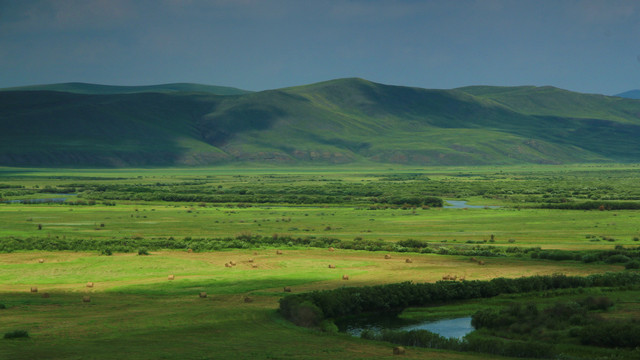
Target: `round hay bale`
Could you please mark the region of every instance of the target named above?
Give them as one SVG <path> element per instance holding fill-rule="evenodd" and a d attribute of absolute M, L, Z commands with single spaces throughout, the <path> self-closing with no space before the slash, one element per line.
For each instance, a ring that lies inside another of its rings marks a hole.
<path fill-rule="evenodd" d="M 446 275 L 442 277 L 442 280 L 450 280 L 451 276 L 450 275 Z"/>
<path fill-rule="evenodd" d="M 95 287 L 94 286 L 94 283 L 92 282 L 87 282 L 86 287 L 91 288 Z"/>
<path fill-rule="evenodd" d="M 391 259 L 391 255 L 387 254 L 383 257 L 386 259 Z"/>
<path fill-rule="evenodd" d="M 50 298 L 50 294 L 46 292 L 42 294 L 42 298 Z"/>
<path fill-rule="evenodd" d="M 39 292 L 38 291 L 38 288 L 36 287 L 31 287 L 30 292 L 35 293 Z"/>
<path fill-rule="evenodd" d="M 480 265 L 485 265 L 485 262 L 481 260 L 477 263 Z"/>
<path fill-rule="evenodd" d="M 464 276 L 460 276 L 459 279 L 461 281 L 465 281 L 466 279 L 466 277 Z"/>
<path fill-rule="evenodd" d="M 258 253 L 256 252 L 254 252 L 253 255 L 258 255 Z"/>
<path fill-rule="evenodd" d="M 91 300 L 89 296 L 83 296 L 82 301 L 86 303 L 89 303 Z"/>
<path fill-rule="evenodd" d="M 44 263 L 44 259 L 43 258 L 39 258 L 41 259 L 38 259 L 38 263 Z"/>
<path fill-rule="evenodd" d="M 188 253 L 192 253 L 193 251 L 190 247 L 187 251 Z"/>
<path fill-rule="evenodd" d="M 170 275 L 168 275 L 168 280 L 174 280 L 175 278 L 176 277 L 172 274 Z"/>
<path fill-rule="evenodd" d="M 331 247 L 327 249 L 329 250 L 327 251 L 331 251 L 332 252 L 336 250 L 332 247 Z"/>
<path fill-rule="evenodd" d="M 411 258 L 408 258 L 404 261 L 407 263 L 412 263 L 413 262 Z"/>
<path fill-rule="evenodd" d="M 393 348 L 393 354 L 396 355 L 404 355 L 406 351 L 404 347 L 398 346 Z"/>
<path fill-rule="evenodd" d="M 283 291 L 286 292 L 291 292 L 291 288 L 287 286 L 288 287 L 284 287 Z"/>
<path fill-rule="evenodd" d="M 237 265 L 235 261 L 231 261 L 228 263 L 232 266 L 236 266 Z"/>
<path fill-rule="evenodd" d="M 253 302 L 253 299 L 247 296 L 244 297 L 244 301 L 245 303 L 249 303 Z"/>
<path fill-rule="evenodd" d="M 205 292 L 200 292 L 199 295 L 200 298 L 205 298 L 207 297 L 207 293 Z"/>
<path fill-rule="evenodd" d="M 230 268 L 228 267 L 232 267 L 229 263 L 225 263 L 225 267 Z"/>
<path fill-rule="evenodd" d="M 335 265 L 331 264 L 330 265 L 329 263 L 328 268 L 333 269 L 337 268 L 336 267 Z"/>
<path fill-rule="evenodd" d="M 255 261 L 253 260 L 255 259 L 252 258 L 248 259 L 249 264 L 250 263 L 253 263 Z"/>
<path fill-rule="evenodd" d="M 276 253 L 277 255 L 281 255 L 284 253 L 280 250 L 277 250 Z"/>
<path fill-rule="evenodd" d="M 258 268 L 258 266 L 259 265 L 255 264 L 250 265 L 253 267 L 251 268 Z"/>
<path fill-rule="evenodd" d="M 349 276 L 347 275 L 343 275 L 342 278 L 342 280 L 349 280 Z"/>

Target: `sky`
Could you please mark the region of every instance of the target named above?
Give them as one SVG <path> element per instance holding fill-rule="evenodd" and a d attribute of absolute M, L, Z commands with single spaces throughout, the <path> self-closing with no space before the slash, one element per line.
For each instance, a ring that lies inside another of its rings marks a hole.
<path fill-rule="evenodd" d="M 344 77 L 358 77 L 385 84 L 445 89 L 471 85 L 515 86 L 520 85 L 553 86 L 574 91 L 609 95 L 640 88 L 640 0 L 262 0 L 0 0 L 0 88 L 28 85 L 68 82 L 83 82 L 114 85 L 144 85 L 185 82 L 236 87 L 255 91 L 302 85 Z"/>

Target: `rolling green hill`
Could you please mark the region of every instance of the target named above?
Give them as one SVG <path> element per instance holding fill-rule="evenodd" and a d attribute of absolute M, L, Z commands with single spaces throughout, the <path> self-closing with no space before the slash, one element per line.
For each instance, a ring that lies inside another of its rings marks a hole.
<path fill-rule="evenodd" d="M 637 90 L 632 90 L 617 94 L 615 96 L 626 98 L 636 99 L 640 99 L 640 90 L 636 89 Z"/>
<path fill-rule="evenodd" d="M 159 92 L 163 93 L 186 92 L 198 92 L 209 93 L 219 95 L 238 95 L 250 93 L 250 91 L 243 90 L 231 87 L 216 86 L 187 83 L 175 83 L 145 86 L 120 86 L 104 85 L 74 82 L 70 83 L 64 83 L 45 85 L 37 85 L 0 89 L 0 91 L 52 91 L 67 92 L 81 94 L 126 94 L 146 92 Z"/>
<path fill-rule="evenodd" d="M 0 91 L 0 131 L 3 135 L 0 147 L 0 166 L 143 166 L 204 165 L 235 162 L 253 162 L 297 165 L 372 162 L 432 165 L 457 165 L 592 162 L 636 162 L 640 160 L 640 101 L 620 98 L 575 93 L 550 87 L 470 87 L 451 90 L 432 90 L 379 84 L 360 79 L 340 79 L 310 85 L 251 93 L 225 94 L 194 90 L 193 86 L 171 90 L 165 85 L 128 93 L 123 90 L 113 94 L 89 94 L 91 85 L 75 91 Z"/>

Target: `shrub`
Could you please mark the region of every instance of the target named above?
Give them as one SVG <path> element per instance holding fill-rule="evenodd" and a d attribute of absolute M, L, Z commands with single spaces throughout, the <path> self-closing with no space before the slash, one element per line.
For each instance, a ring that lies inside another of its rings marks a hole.
<path fill-rule="evenodd" d="M 138 251 L 138 255 L 149 255 L 149 253 L 146 248 L 140 248 Z"/>
<path fill-rule="evenodd" d="M 627 262 L 625 265 L 625 269 L 640 269 L 640 261 L 636 260 L 632 260 L 634 261 Z"/>
<path fill-rule="evenodd" d="M 29 336 L 28 332 L 25 330 L 13 330 L 15 331 L 5 333 L 4 336 L 5 339 L 24 338 L 28 338 Z"/>
<path fill-rule="evenodd" d="M 112 255 L 112 251 L 108 248 L 106 248 L 101 250 L 101 255 L 111 256 Z"/>
<path fill-rule="evenodd" d="M 326 319 L 327 320 L 323 320 L 320 324 L 320 328 L 323 332 L 332 333 L 336 333 L 340 330 L 339 329 L 335 323 L 333 321 Z"/>
<path fill-rule="evenodd" d="M 322 310 L 317 306 L 309 301 L 305 301 L 295 306 L 291 310 L 291 319 L 296 325 L 300 326 L 309 327 L 313 327 L 318 325 L 323 317 Z"/>
<path fill-rule="evenodd" d="M 605 262 L 609 264 L 620 263 L 626 263 L 630 261 L 631 259 L 627 256 L 620 254 L 616 254 L 618 255 L 612 255 L 605 259 Z"/>

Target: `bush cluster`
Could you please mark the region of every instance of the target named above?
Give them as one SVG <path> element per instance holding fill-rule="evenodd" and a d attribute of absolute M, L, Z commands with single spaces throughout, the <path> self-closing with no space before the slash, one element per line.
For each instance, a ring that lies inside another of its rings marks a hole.
<path fill-rule="evenodd" d="M 519 293 L 569 288 L 606 287 L 640 285 L 640 273 L 630 272 L 596 274 L 583 277 L 558 274 L 547 276 L 536 276 L 511 279 L 503 278 L 498 278 L 487 281 L 469 281 L 459 282 L 441 281 L 434 283 L 403 283 L 353 288 L 347 287 L 330 290 L 291 295 L 280 299 L 279 311 L 289 320 L 294 316 L 296 307 L 303 303 L 308 302 L 315 305 L 320 309 L 323 318 L 339 318 L 345 316 L 366 313 L 379 313 L 396 314 L 408 307 L 426 306 L 437 303 L 477 298 L 486 298 L 508 293 Z"/>

